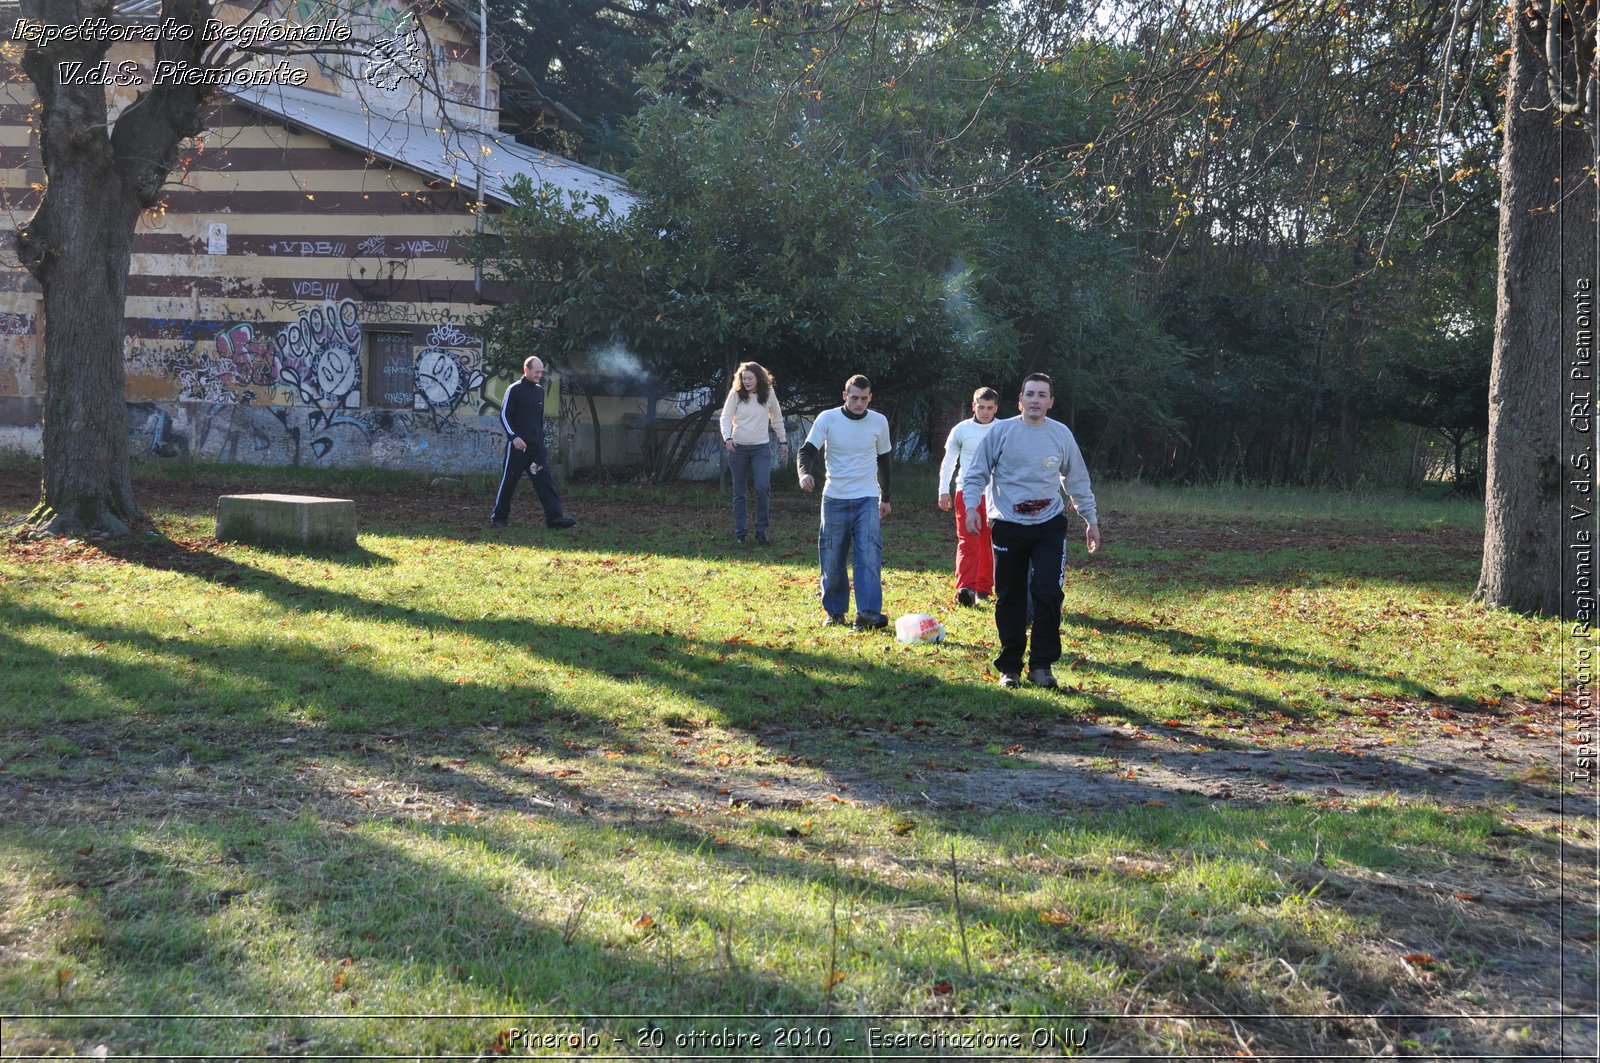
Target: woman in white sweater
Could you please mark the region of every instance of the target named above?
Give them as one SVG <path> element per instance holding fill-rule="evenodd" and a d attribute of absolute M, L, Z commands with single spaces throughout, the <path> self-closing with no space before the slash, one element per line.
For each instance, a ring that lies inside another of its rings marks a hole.
<path fill-rule="evenodd" d="M 747 497 L 750 480 L 754 478 L 756 499 L 754 525 L 756 543 L 769 545 L 768 522 L 772 460 L 772 435 L 779 441 L 779 464 L 788 462 L 788 445 L 781 412 L 770 374 L 757 362 L 747 361 L 737 366 L 721 416 L 721 435 L 729 459 L 733 489 L 734 537 L 740 543 L 747 540 Z"/>

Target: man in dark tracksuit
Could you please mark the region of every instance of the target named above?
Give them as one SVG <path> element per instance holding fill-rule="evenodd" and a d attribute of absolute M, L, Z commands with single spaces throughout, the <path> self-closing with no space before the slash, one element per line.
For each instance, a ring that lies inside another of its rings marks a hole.
<path fill-rule="evenodd" d="M 524 375 L 507 388 L 501 403 L 502 425 L 508 436 L 501 480 L 490 522 L 497 527 L 507 526 L 512 495 L 521 476 L 526 473 L 532 482 L 544 511 L 545 523 L 552 528 L 566 528 L 575 525 L 576 519 L 564 514 L 549 472 L 543 422 L 545 395 L 541 383 L 545 365 L 535 356 L 529 356 L 524 362 Z"/>

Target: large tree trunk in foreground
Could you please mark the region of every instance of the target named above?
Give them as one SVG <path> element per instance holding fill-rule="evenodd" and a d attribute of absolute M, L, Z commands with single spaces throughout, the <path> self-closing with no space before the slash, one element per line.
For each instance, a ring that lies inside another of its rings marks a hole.
<path fill-rule="evenodd" d="M 126 287 L 134 229 L 142 210 L 154 205 L 176 158 L 178 143 L 200 130 L 199 109 L 209 90 L 196 86 L 152 85 L 110 122 L 105 86 L 62 83 L 63 63 L 91 68 L 106 56 L 107 42 L 90 39 L 28 44 L 21 62 L 39 97 L 39 151 L 47 179 L 40 209 L 16 234 L 17 255 L 43 288 L 45 385 L 43 497 L 31 523 L 51 531 L 124 530 L 143 518 L 131 489 L 123 341 Z M 186 42 L 169 33 L 154 47 L 154 57 L 199 66 L 204 42 L 199 31 L 212 8 L 208 0 L 165 0 L 159 16 L 194 30 Z M 113 16 L 113 0 L 22 0 L 21 16 L 34 22 L 81 25 L 88 18 Z"/>
<path fill-rule="evenodd" d="M 34 523 L 56 531 L 106 530 L 123 531 L 142 517 L 131 488 L 123 347 L 125 295 L 133 232 L 139 213 L 128 197 L 105 194 L 117 185 L 104 137 L 86 137 L 56 151 L 47 204 L 18 236 L 38 257 L 28 262 L 44 291 L 45 394 L 43 432 L 43 497 Z"/>
<path fill-rule="evenodd" d="M 1517 13 L 1505 113 L 1496 322 L 1490 390 L 1486 532 L 1481 573 L 1475 597 L 1492 606 L 1556 615 L 1573 612 L 1572 594 L 1563 602 L 1563 565 L 1574 561 L 1566 547 L 1570 514 L 1563 511 L 1563 490 L 1576 441 L 1563 438 L 1573 412 L 1569 394 L 1584 384 L 1568 380 L 1581 297 L 1588 292 L 1591 315 L 1595 276 L 1595 196 L 1592 176 L 1586 172 L 1595 148 L 1586 123 L 1553 108 L 1546 84 L 1543 23 L 1531 26 L 1526 7 Z M 1592 449 L 1592 424 L 1583 431 L 1582 447 Z M 1593 394 L 1592 368 L 1586 389 Z"/>

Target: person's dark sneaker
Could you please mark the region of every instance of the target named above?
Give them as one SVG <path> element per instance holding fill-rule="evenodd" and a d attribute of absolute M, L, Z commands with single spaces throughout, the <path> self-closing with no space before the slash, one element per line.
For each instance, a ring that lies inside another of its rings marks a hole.
<path fill-rule="evenodd" d="M 843 626 L 847 624 L 847 620 L 844 614 L 828 614 L 823 622 L 823 626 Z"/>
<path fill-rule="evenodd" d="M 735 534 L 734 539 L 737 544 L 745 544 L 747 541 L 747 536 L 744 534 Z"/>
<path fill-rule="evenodd" d="M 998 685 L 1004 688 L 1011 689 L 1020 687 L 1020 679 L 1018 673 L 1004 672 L 1000 672 L 998 680 Z"/>
<path fill-rule="evenodd" d="M 969 588 L 963 587 L 957 591 L 957 600 L 958 604 L 964 607 L 972 607 L 976 605 L 977 601 L 977 597 L 976 592 Z"/>
<path fill-rule="evenodd" d="M 508 527 L 510 523 L 506 520 L 497 518 L 491 516 L 489 522 L 493 527 L 503 529 Z"/>
<path fill-rule="evenodd" d="M 1049 667 L 1030 670 L 1028 674 L 1029 683 L 1042 688 L 1058 688 L 1058 681 Z"/>
<path fill-rule="evenodd" d="M 546 520 L 547 527 L 554 529 L 563 529 L 573 527 L 577 522 L 576 518 L 566 515 L 562 515 Z"/>
<path fill-rule="evenodd" d="M 889 622 L 886 615 L 880 612 L 858 612 L 855 617 L 854 626 L 857 631 L 864 631 L 885 628 Z"/>
<path fill-rule="evenodd" d="M 981 603 L 988 603 L 992 597 L 991 593 L 985 592 L 976 592 L 976 600 Z"/>
<path fill-rule="evenodd" d="M 771 546 L 771 541 L 767 534 L 765 533 L 758 532 L 755 537 L 755 541 L 758 545 L 765 546 Z"/>

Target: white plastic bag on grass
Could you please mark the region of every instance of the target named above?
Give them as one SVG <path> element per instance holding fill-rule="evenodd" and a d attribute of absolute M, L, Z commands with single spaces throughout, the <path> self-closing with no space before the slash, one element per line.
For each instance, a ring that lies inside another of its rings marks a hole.
<path fill-rule="evenodd" d="M 945 629 L 942 623 L 932 616 L 925 614 L 907 614 L 897 619 L 895 627 L 897 640 L 905 644 L 942 642 L 945 636 Z"/>

